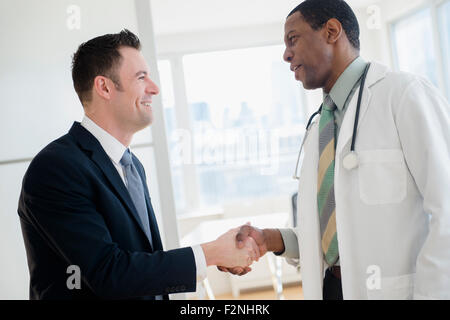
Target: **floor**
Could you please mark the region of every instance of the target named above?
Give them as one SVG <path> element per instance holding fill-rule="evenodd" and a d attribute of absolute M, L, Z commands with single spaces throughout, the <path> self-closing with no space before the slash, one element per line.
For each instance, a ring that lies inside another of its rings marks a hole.
<path fill-rule="evenodd" d="M 241 292 L 239 298 L 235 299 L 232 294 L 218 295 L 216 297 L 217 300 L 276 300 L 276 296 L 275 292 L 272 287 L 267 289 L 255 291 L 247 291 Z M 304 299 L 301 285 L 291 285 L 289 286 L 284 286 L 283 290 L 284 300 L 302 300 Z"/>

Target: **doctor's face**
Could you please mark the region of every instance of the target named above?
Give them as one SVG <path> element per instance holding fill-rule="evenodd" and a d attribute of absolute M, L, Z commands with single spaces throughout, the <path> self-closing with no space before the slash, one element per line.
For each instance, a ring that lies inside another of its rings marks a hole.
<path fill-rule="evenodd" d="M 286 19 L 285 26 L 285 45 L 286 47 L 283 58 L 286 62 L 290 63 L 290 68 L 295 74 L 296 80 L 301 81 L 305 89 L 315 89 L 325 87 L 326 81 L 331 75 L 333 55 L 332 47 L 327 42 L 327 37 L 326 28 L 315 30 L 305 21 L 300 12 L 297 11 Z"/>

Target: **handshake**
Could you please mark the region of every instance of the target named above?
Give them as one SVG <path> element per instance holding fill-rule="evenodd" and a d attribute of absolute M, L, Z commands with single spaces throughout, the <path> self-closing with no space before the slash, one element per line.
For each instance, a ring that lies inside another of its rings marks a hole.
<path fill-rule="evenodd" d="M 250 265 L 264 255 L 268 251 L 277 251 L 270 248 L 270 240 L 271 236 L 274 232 L 279 233 L 277 229 L 260 229 L 252 227 L 249 223 L 240 227 L 230 230 L 215 240 L 201 245 L 205 256 L 207 266 L 216 265 L 220 271 L 227 272 L 237 275 L 243 275 L 251 271 Z M 279 251 L 284 250 L 284 244 L 283 247 Z"/>

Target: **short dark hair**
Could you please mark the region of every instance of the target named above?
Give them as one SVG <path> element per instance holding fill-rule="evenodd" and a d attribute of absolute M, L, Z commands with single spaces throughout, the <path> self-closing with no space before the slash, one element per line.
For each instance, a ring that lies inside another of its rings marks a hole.
<path fill-rule="evenodd" d="M 351 44 L 355 49 L 360 50 L 360 43 L 359 39 L 360 31 L 359 24 L 353 11 L 349 5 L 343 0 L 306 0 L 301 3 L 289 13 L 288 17 L 299 11 L 307 23 L 315 30 L 321 29 L 327 21 L 333 18 L 339 20 Z"/>
<path fill-rule="evenodd" d="M 92 99 L 92 89 L 95 77 L 101 75 L 110 78 L 119 89 L 121 87 L 119 78 L 117 71 L 120 65 L 122 57 L 118 49 L 123 46 L 130 47 L 140 50 L 141 47 L 139 38 L 129 30 L 125 29 L 120 32 L 115 34 L 108 34 L 94 38 L 80 45 L 73 56 L 72 63 L 72 77 L 75 89 L 82 104 L 88 102 Z"/>

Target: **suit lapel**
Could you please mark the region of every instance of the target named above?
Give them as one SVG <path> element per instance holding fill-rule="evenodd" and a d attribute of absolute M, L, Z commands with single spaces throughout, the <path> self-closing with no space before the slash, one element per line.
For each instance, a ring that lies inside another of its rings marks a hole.
<path fill-rule="evenodd" d="M 136 209 L 134 205 L 127 189 L 123 182 L 123 181 L 113 164 L 111 160 L 105 152 L 96 138 L 77 122 L 75 122 L 69 132 L 83 149 L 91 152 L 91 159 L 99 168 L 102 171 L 114 190 L 118 197 L 128 210 L 127 211 L 139 226 L 142 232 L 146 235 Z"/>
<path fill-rule="evenodd" d="M 163 249 L 158 226 L 157 222 L 151 202 L 149 195 L 147 190 L 145 195 L 147 206 L 149 210 L 149 215 L 151 231 L 153 240 L 154 248 L 156 250 L 161 250 Z M 146 186 L 145 189 L 147 189 Z"/>

